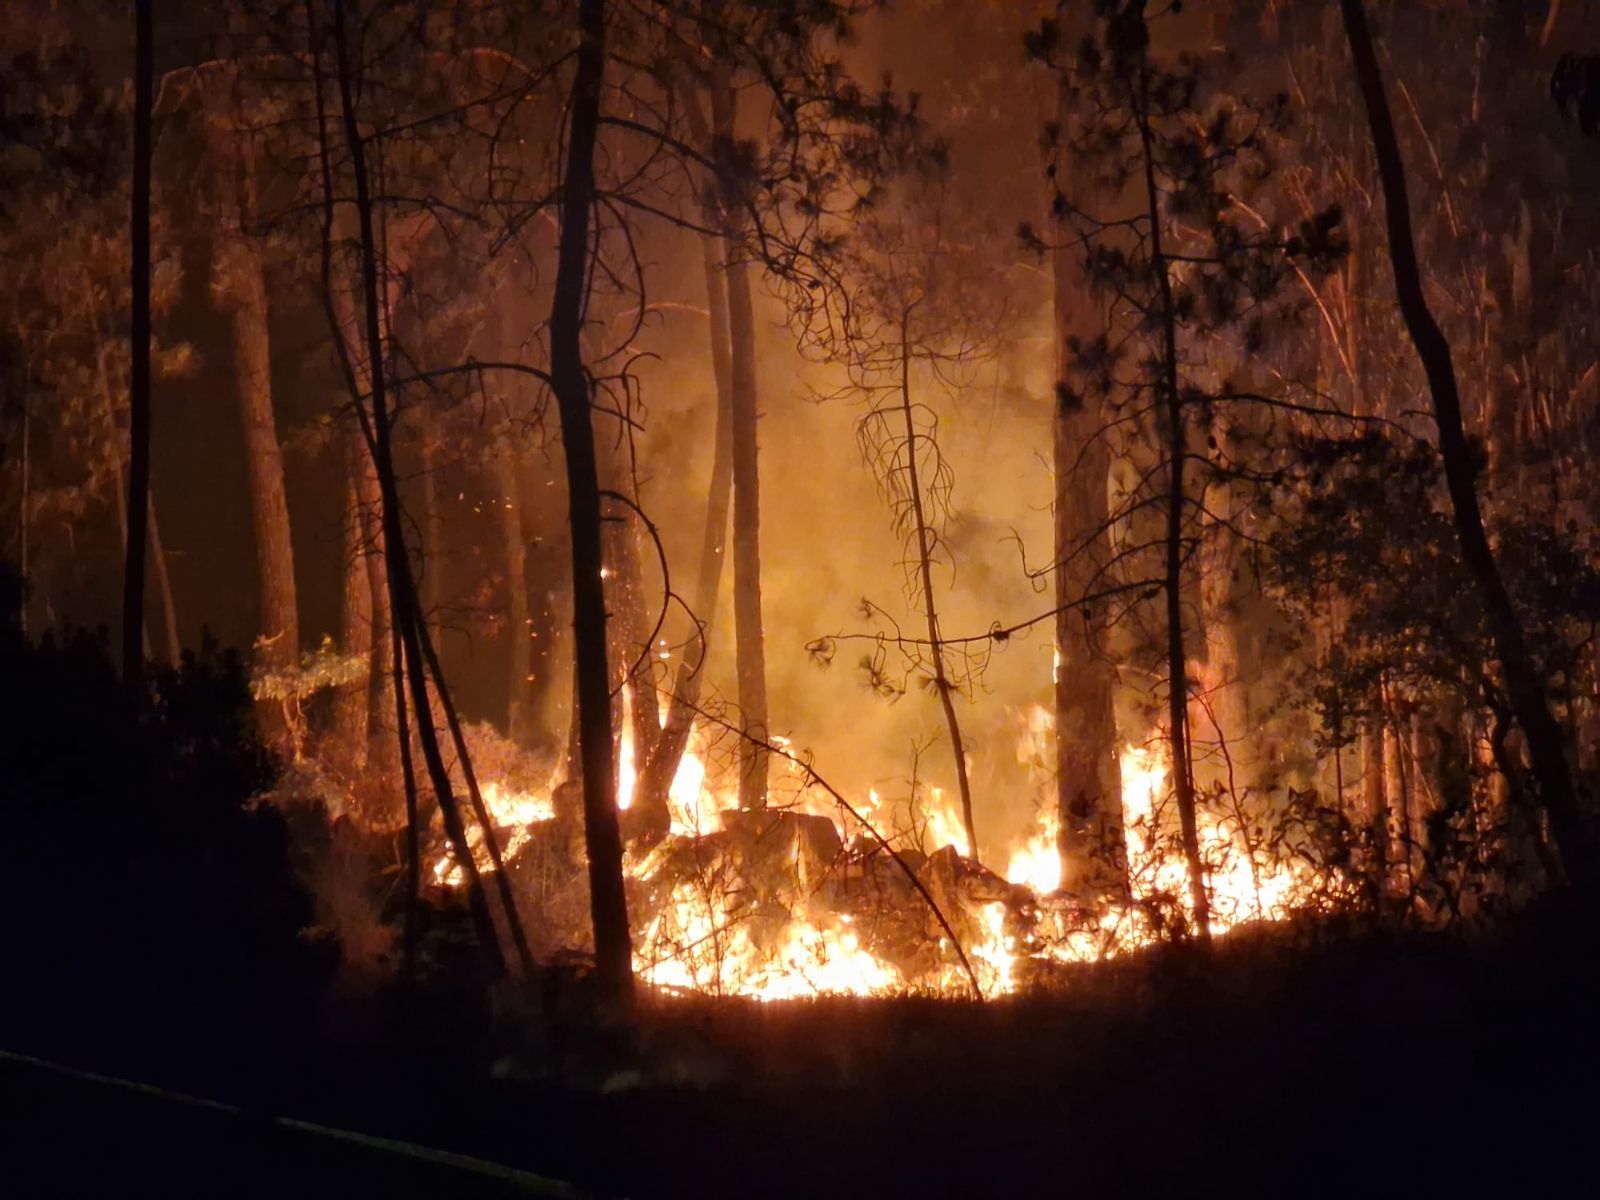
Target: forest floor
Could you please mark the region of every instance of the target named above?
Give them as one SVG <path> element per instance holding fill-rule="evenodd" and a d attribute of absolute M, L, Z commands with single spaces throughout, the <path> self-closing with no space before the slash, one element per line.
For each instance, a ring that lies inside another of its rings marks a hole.
<path fill-rule="evenodd" d="M 644 1007 L 646 1079 L 570 1065 L 560 1080 L 543 1071 L 549 1050 L 474 1037 L 489 1022 L 466 994 L 407 1002 L 349 998 L 318 1013 L 314 1027 L 252 1025 L 186 1038 L 177 1019 L 147 1037 L 6 1025 L 0 1065 L 0 1133 L 8 1195 L 370 1195 L 883 1196 L 1257 1193 L 1550 1190 L 1593 1174 L 1600 1050 L 1600 981 L 1594 912 L 1568 904 L 1525 916 L 1493 939 L 1414 935 L 1235 940 L 1210 953 L 1165 952 L 1081 972 L 1054 990 L 979 1005 L 926 998 L 759 1004 L 732 1000 L 652 1001 Z"/>

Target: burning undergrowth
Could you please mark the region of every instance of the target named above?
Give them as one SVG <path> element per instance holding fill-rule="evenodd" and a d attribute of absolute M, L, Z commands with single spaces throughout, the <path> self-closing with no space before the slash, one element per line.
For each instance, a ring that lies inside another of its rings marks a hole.
<path fill-rule="evenodd" d="M 993 998 L 1049 983 L 1067 969 L 1195 934 L 1167 760 L 1159 743 L 1125 745 L 1121 757 L 1128 868 L 1126 892 L 1110 902 L 1089 903 L 1065 890 L 1049 779 L 1036 780 L 1041 798 L 1032 830 L 1002 853 L 1003 871 L 970 856 L 953 796 L 918 780 L 891 797 L 875 790 L 851 803 L 780 742 L 768 807 L 739 809 L 731 740 L 710 722 L 697 724 L 668 794 L 668 830 L 630 838 L 624 860 L 636 979 L 663 994 L 779 1000 L 831 995 L 925 994 Z M 546 962 L 584 955 L 592 948 L 579 795 L 560 762 L 524 751 L 486 723 L 464 731 L 497 846 L 534 953 Z M 1211 894 L 1210 933 L 1348 907 L 1359 898 L 1336 820 L 1305 794 L 1268 808 L 1217 789 L 1201 809 L 1200 834 Z M 395 954 L 404 878 L 403 819 L 373 819 L 385 806 L 356 800 L 312 764 L 290 770 L 274 799 L 326 819 L 305 875 L 319 899 L 319 927 L 340 942 L 348 957 L 386 963 Z M 434 808 L 422 846 L 422 891 L 438 937 L 457 940 L 465 881 Z M 619 806 L 627 816 L 637 782 L 627 721 L 619 741 Z M 479 826 L 470 825 L 467 840 L 486 886 L 495 869 Z M 1035 735 L 1048 731 L 1049 715 L 1038 709 L 1027 718 Z M 458 788 L 467 791 L 458 763 L 451 765 Z"/>

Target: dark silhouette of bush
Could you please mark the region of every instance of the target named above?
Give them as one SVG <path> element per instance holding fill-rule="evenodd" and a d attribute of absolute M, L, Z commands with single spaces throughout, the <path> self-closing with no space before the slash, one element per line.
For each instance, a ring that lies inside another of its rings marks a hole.
<path fill-rule="evenodd" d="M 244 1035 L 246 1025 L 293 1011 L 322 975 L 323 964 L 298 936 L 310 919 L 310 906 L 288 867 L 284 823 L 275 811 L 250 801 L 272 779 L 273 763 L 255 735 L 244 663 L 209 640 L 175 667 L 151 672 L 139 694 L 130 694 L 116 676 L 103 633 L 76 631 L 26 642 L 10 627 L 0 635 L 0 840 L 0 956 L 9 966 L 0 997 L 22 1037 L 122 1043 L 131 1035 L 156 1045 L 176 1037 L 202 1045 Z"/>

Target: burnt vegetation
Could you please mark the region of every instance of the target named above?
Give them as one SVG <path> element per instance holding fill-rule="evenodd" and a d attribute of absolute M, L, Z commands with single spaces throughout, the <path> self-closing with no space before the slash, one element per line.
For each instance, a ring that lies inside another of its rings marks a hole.
<path fill-rule="evenodd" d="M 1370 5 L 942 0 L 448 2 L 440 0 L 14 0 L 0 34 L 0 962 L 0 1081 L 26 1192 L 284 1193 L 316 1169 L 340 1192 L 779 1195 L 1254 1189 L 1291 1179 L 1358 1187 L 1537 1186 L 1579 1159 L 1596 1052 L 1591 954 L 1600 884 L 1600 363 L 1595 356 L 1600 20 L 1558 0 Z M 1466 1149 L 1489 1115 L 1502 1158 Z"/>

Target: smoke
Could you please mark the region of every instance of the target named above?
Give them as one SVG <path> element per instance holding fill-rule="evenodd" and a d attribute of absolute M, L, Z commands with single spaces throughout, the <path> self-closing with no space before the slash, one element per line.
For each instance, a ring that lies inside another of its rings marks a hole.
<path fill-rule="evenodd" d="M 920 611 L 907 588 L 904 545 L 871 469 L 862 459 L 855 432 L 861 406 L 842 399 L 818 400 L 840 384 L 837 370 L 804 361 L 783 321 L 781 305 L 769 297 L 758 316 L 763 605 L 772 727 L 848 797 L 905 796 L 912 776 L 953 796 L 956 782 L 950 743 L 936 693 L 891 644 L 885 651 L 884 675 L 905 689 L 891 700 L 872 688 L 860 661 L 875 644 L 847 636 L 895 629 L 889 621 L 862 612 L 864 599 L 888 614 L 908 636 L 923 637 Z M 951 558 L 934 573 L 945 637 L 974 637 L 972 681 L 956 702 L 967 746 L 981 851 L 995 864 L 1032 823 L 1040 780 L 1018 760 L 1030 705 L 1050 702 L 1052 647 L 1048 622 L 1015 639 L 991 641 L 988 629 L 1034 616 L 1050 608 L 1047 580 L 1031 583 L 1024 569 L 1048 564 L 1052 480 L 1040 448 L 1049 446 L 1049 342 L 1020 336 L 975 371 L 971 385 L 952 397 L 929 386 L 917 396 L 939 410 L 939 442 L 955 476 L 945 534 Z M 642 347 L 661 354 L 638 372 L 647 415 L 638 443 L 643 502 L 661 530 L 675 589 L 685 590 L 698 561 L 713 443 L 714 397 L 705 317 L 689 311 L 704 295 L 665 308 Z M 726 567 L 707 669 L 708 697 L 735 702 L 730 565 Z M 807 646 L 826 637 L 838 637 L 827 666 Z"/>

